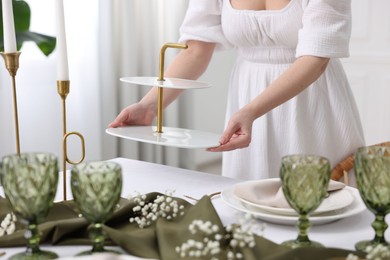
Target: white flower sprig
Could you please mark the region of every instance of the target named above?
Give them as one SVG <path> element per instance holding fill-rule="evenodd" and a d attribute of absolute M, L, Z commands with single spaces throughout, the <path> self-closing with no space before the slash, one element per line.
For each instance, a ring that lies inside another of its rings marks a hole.
<path fill-rule="evenodd" d="M 195 220 L 189 225 L 188 229 L 193 236 L 199 232 L 204 234 L 202 241 L 198 241 L 190 239 L 185 242 L 180 246 L 176 247 L 176 251 L 180 256 L 181 258 L 190 257 L 204 258 L 206 256 L 214 256 L 220 254 L 221 250 L 221 241 L 224 237 L 218 233 L 220 228 L 216 225 L 211 223 L 211 221 Z M 216 259 L 215 257 L 210 259 Z"/>
<path fill-rule="evenodd" d="M 138 204 L 133 209 L 134 213 L 138 214 L 138 215 L 129 219 L 130 223 L 136 222 L 140 228 L 144 228 L 149 226 L 153 223 L 159 218 L 163 218 L 167 220 L 171 220 L 179 216 L 184 215 L 184 206 L 179 204 L 177 200 L 172 197 L 173 192 L 162 195 L 158 195 L 154 201 L 150 202 L 146 202 L 147 196 L 139 194 L 132 199 Z"/>
<path fill-rule="evenodd" d="M 346 257 L 346 260 L 359 260 L 359 257 L 351 253 L 347 255 L 349 256 Z"/>
<path fill-rule="evenodd" d="M 16 226 L 16 216 L 12 213 L 8 213 L 3 220 L 0 225 L 0 237 L 4 236 L 5 235 L 9 235 L 15 232 Z"/>
<path fill-rule="evenodd" d="M 379 244 L 375 246 L 368 246 L 365 251 L 366 251 L 367 254 L 366 257 L 367 260 L 390 260 L 390 247 L 380 244 Z M 347 260 L 360 260 L 358 259 L 360 258 L 353 254 L 349 254 L 346 259 Z"/>
<path fill-rule="evenodd" d="M 243 259 L 243 255 L 240 250 L 246 247 L 252 248 L 255 247 L 255 235 L 262 235 L 265 227 L 264 223 L 260 224 L 249 214 L 248 214 L 243 217 L 240 217 L 238 223 L 226 227 L 224 235 L 219 233 L 220 229 L 217 225 L 213 224 L 209 221 L 195 220 L 189 225 L 189 230 L 192 235 L 199 233 L 202 233 L 202 241 L 197 241 L 191 238 L 176 248 L 176 251 L 181 258 L 189 257 L 202 258 L 208 257 L 210 259 L 219 259 L 219 257 L 223 252 L 222 245 L 227 245 L 226 255 L 222 259 Z"/>
<path fill-rule="evenodd" d="M 252 248 L 256 246 L 255 239 L 255 235 L 262 236 L 263 232 L 265 228 L 265 224 L 263 223 L 259 224 L 250 214 L 246 214 L 242 217 L 238 218 L 238 224 L 230 225 L 226 227 L 227 234 L 227 238 L 230 242 L 229 243 L 230 248 L 228 252 L 228 259 L 242 259 L 243 257 L 239 249 L 247 247 Z"/>

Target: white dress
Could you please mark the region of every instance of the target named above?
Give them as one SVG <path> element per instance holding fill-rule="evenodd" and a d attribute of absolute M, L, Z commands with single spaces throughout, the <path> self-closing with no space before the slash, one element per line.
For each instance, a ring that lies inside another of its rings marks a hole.
<path fill-rule="evenodd" d="M 364 145 L 364 136 L 355 101 L 342 66 L 338 58 L 349 56 L 349 41 L 351 29 L 351 11 L 350 0 L 291 0 L 287 6 L 280 10 L 237 10 L 232 7 L 229 0 L 191 0 L 181 30 L 180 43 L 191 39 L 217 43 L 217 49 L 237 48 L 238 56 L 231 75 L 226 116 L 226 123 L 234 113 L 260 94 L 263 90 L 292 64 L 297 57 L 308 55 L 331 58 L 326 70 L 321 77 L 300 94 L 256 120 L 253 125 L 252 138 L 250 147 L 223 153 L 223 176 L 244 179 L 258 179 L 278 177 L 281 158 L 289 154 L 314 154 L 327 157 L 333 166 L 348 155 L 354 152 L 356 148 Z"/>

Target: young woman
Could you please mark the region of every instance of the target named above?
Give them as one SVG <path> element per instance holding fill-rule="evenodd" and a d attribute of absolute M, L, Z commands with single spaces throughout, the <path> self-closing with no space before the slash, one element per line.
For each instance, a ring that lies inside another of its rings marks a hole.
<path fill-rule="evenodd" d="M 189 47 L 179 53 L 165 73 L 166 77 L 197 79 L 206 69 L 215 49 L 237 48 L 238 56 L 232 72 L 228 94 L 228 102 L 226 116 L 226 128 L 220 139 L 220 146 L 207 150 L 215 152 L 223 152 L 223 176 L 245 179 L 259 179 L 279 176 L 280 161 L 282 156 L 295 153 L 327 156 L 334 165 L 357 148 L 364 145 L 364 138 L 357 108 L 342 66 L 338 59 L 349 55 L 348 51 L 351 28 L 351 0 L 190 0 L 188 10 L 182 26 L 180 42 L 186 43 Z M 157 114 L 157 89 L 152 89 L 141 101 L 124 109 L 110 125 L 110 127 L 129 125 L 150 125 Z M 180 90 L 167 89 L 164 93 L 164 106 L 168 105 L 180 94 Z"/>

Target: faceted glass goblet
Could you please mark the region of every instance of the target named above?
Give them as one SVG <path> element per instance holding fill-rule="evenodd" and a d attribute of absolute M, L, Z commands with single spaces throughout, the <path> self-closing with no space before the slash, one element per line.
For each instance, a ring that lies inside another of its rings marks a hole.
<path fill-rule="evenodd" d="M 71 171 L 71 188 L 74 200 L 80 212 L 87 221 L 91 223 L 89 227 L 89 234 L 92 244 L 92 250 L 80 253 L 80 255 L 87 255 L 100 252 L 109 252 L 104 247 L 104 243 L 105 237 L 103 231 L 103 224 L 110 218 L 114 211 L 120 198 L 122 187 L 122 176 L 121 167 L 119 164 L 112 162 L 100 162 L 96 162 L 82 163 L 73 167 Z"/>
<path fill-rule="evenodd" d="M 13 211 L 21 223 L 27 226 L 25 237 L 27 241 L 27 250 L 23 252 L 10 257 L 10 259 L 53 259 L 59 257 L 54 252 L 44 251 L 39 249 L 40 237 L 38 229 L 38 224 L 43 221 L 52 205 L 57 190 L 58 176 L 58 161 L 55 155 L 48 153 L 23 153 L 19 155 L 11 155 L 3 157 L 2 162 L 2 167 L 0 173 L 5 194 L 11 206 Z"/>
<path fill-rule="evenodd" d="M 318 208 L 327 193 L 327 189 L 331 172 L 329 161 L 323 157 L 311 155 L 290 155 L 282 158 L 280 173 L 282 184 L 282 188 L 286 199 L 290 206 L 299 214 L 299 218 L 297 224 L 299 231 L 297 239 L 284 242 L 281 244 L 292 248 L 303 247 L 322 247 L 321 243 L 311 241 L 308 236 L 308 231 L 311 226 L 309 219 L 309 214 Z"/>
<path fill-rule="evenodd" d="M 381 244 L 385 246 L 389 245 L 385 238 L 384 233 L 388 226 L 385 220 L 385 216 L 390 212 L 390 147 L 361 147 L 356 151 L 354 167 L 357 184 L 362 199 L 369 210 L 376 216 L 372 226 L 375 231 L 375 236 L 373 240 L 361 241 L 355 245 L 356 249 L 364 252 L 368 246 L 374 246 Z"/>

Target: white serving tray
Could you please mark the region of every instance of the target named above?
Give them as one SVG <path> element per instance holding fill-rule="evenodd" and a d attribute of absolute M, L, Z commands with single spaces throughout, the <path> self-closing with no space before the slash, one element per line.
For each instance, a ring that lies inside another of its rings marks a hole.
<path fill-rule="evenodd" d="M 159 81 L 157 77 L 121 77 L 120 81 L 128 83 L 146 86 L 153 86 L 166 88 L 187 89 L 198 89 L 211 87 L 211 85 L 207 83 L 191 80 L 175 78 L 164 78 L 164 81 Z"/>
<path fill-rule="evenodd" d="M 195 130 L 186 129 L 169 127 L 163 127 L 163 133 L 156 133 L 157 126 L 125 126 L 127 127 L 110 128 L 106 129 L 106 133 L 114 136 L 136 141 L 166 146 L 182 148 L 207 148 L 219 146 L 219 141 L 220 135 L 212 133 Z"/>

